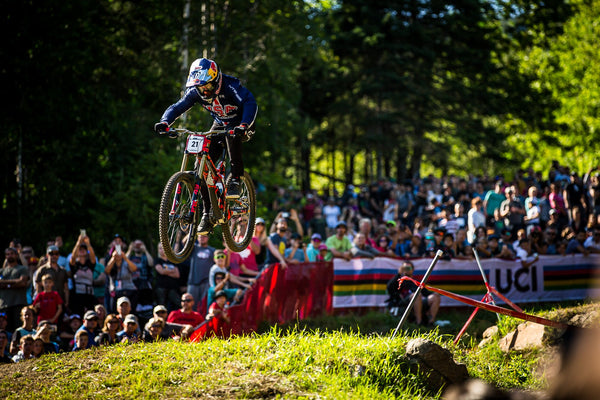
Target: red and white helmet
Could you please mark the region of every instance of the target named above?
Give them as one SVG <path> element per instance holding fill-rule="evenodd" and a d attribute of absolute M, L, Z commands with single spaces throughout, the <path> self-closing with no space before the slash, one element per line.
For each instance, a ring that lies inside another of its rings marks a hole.
<path fill-rule="evenodd" d="M 212 99 L 219 94 L 221 86 L 221 73 L 219 68 L 215 62 L 209 59 L 203 58 L 195 60 L 190 67 L 188 78 L 186 83 L 186 87 L 195 87 L 202 98 L 206 100 Z"/>

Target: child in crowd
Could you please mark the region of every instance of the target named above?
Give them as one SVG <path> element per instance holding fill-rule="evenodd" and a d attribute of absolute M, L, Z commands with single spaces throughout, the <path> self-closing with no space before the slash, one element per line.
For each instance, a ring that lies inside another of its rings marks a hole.
<path fill-rule="evenodd" d="M 74 341 L 77 345 L 78 346 L 73 346 L 73 350 L 71 351 L 79 351 L 84 350 L 88 347 L 89 336 L 86 331 L 82 330 L 78 330 L 75 335 L 74 340 Z"/>
<path fill-rule="evenodd" d="M 28 334 L 20 338 L 19 346 L 19 350 L 17 354 L 13 358 L 13 362 L 19 362 L 28 359 L 33 358 L 33 345 L 34 339 L 32 335 Z"/>
<path fill-rule="evenodd" d="M 206 319 L 211 321 L 210 326 L 219 337 L 227 338 L 230 334 L 230 318 L 228 314 L 227 296 L 224 291 L 220 290 L 215 295 L 215 300 L 210 306 Z"/>
<path fill-rule="evenodd" d="M 216 293 L 214 302 L 210 305 L 208 313 L 206 319 L 217 318 L 220 320 L 228 323 L 230 320 L 227 311 L 226 305 L 227 299 L 227 294 L 222 290 Z"/>
<path fill-rule="evenodd" d="M 54 286 L 54 281 L 52 275 L 46 273 L 42 278 L 43 291 L 38 294 L 33 302 L 33 306 L 38 314 L 37 319 L 38 325 L 42 320 L 46 320 L 53 324 L 56 324 L 63 309 L 63 301 L 58 292 L 53 290 Z"/>
<path fill-rule="evenodd" d="M 316 258 L 316 261 L 330 261 L 333 259 L 333 255 L 326 244 L 320 244 L 318 248 L 319 252 Z"/>
<path fill-rule="evenodd" d="M 38 337 L 33 340 L 32 354 L 34 358 L 38 358 L 45 354 L 44 343 L 44 341 L 39 337 Z"/>

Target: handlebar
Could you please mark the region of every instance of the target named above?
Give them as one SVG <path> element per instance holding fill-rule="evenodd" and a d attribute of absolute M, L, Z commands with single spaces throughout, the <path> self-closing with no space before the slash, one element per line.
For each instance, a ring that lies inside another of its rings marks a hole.
<path fill-rule="evenodd" d="M 185 128 L 168 128 L 166 132 L 168 134 L 173 135 L 173 133 L 176 133 L 176 138 L 186 134 L 190 135 L 192 134 L 205 136 L 213 138 L 214 137 L 221 138 L 219 137 L 224 137 L 229 134 L 229 135 L 233 135 L 233 129 L 229 130 L 230 129 L 220 129 L 203 132 L 192 131 Z"/>

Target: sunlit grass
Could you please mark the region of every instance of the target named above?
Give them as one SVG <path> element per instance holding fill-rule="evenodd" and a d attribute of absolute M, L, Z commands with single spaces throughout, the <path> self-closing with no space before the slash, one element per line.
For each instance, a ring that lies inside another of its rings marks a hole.
<path fill-rule="evenodd" d="M 464 339 L 457 345 L 452 344 L 455 336 L 466 320 L 469 311 L 445 311 L 442 317 L 451 321 L 451 325 L 443 328 L 425 329 L 408 323 L 393 340 L 390 335 L 398 320 L 382 313 L 372 313 L 362 316 L 332 316 L 285 326 L 264 328 L 261 333 L 224 340 L 213 339 L 198 343 L 191 343 L 170 341 L 151 344 L 121 345 L 74 353 L 51 355 L 17 364 L 0 366 L 0 398 L 19 399 L 36 398 L 69 399 L 73 398 L 124 399 L 208 398 L 229 399 L 278 398 L 367 399 L 437 399 L 441 395 L 428 390 L 423 376 L 409 372 L 405 349 L 409 340 L 416 337 L 424 337 L 450 350 L 456 361 L 466 364 L 470 376 L 480 378 L 503 388 L 541 389 L 547 385 L 544 377 L 536 376 L 534 370 L 542 354 L 539 350 L 505 354 L 498 349 L 497 340 L 481 349 L 476 346 L 484 329 L 497 321 L 495 314 L 478 314 Z M 522 321 L 511 318 L 504 319 L 499 323 L 502 331 L 509 329 Z M 536 314 L 567 313 L 571 311 L 548 309 Z"/>

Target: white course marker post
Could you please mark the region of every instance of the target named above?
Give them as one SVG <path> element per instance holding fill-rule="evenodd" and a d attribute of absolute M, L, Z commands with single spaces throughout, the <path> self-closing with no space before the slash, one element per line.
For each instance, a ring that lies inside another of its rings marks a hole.
<path fill-rule="evenodd" d="M 412 310 L 414 303 L 416 300 L 422 289 L 422 285 L 426 283 L 436 264 L 439 259 L 443 254 L 444 251 L 438 250 L 435 256 L 426 273 L 423 277 L 420 285 L 415 292 L 412 297 L 402 317 L 393 333 L 392 338 L 393 339 L 399 330 L 406 320 L 408 316 Z"/>

